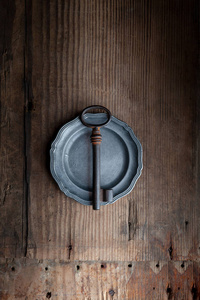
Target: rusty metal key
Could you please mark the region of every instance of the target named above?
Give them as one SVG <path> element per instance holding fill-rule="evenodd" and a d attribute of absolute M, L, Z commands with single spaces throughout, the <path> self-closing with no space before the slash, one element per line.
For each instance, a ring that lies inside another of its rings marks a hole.
<path fill-rule="evenodd" d="M 95 210 L 99 210 L 101 205 L 100 196 L 101 187 L 100 182 L 100 147 L 102 140 L 102 136 L 100 132 L 100 128 L 101 128 L 109 123 L 111 118 L 111 114 L 109 110 L 103 106 L 95 105 L 94 106 L 90 106 L 84 109 L 81 114 L 81 122 L 86 126 L 92 128 L 91 141 L 93 148 L 93 209 Z M 106 112 L 108 118 L 107 118 L 106 122 L 105 122 L 101 124 L 91 124 L 87 123 L 84 117 L 85 113 L 89 111 L 96 109 L 100 109 Z M 111 202 L 112 198 L 112 190 L 105 190 L 105 196 L 106 194 L 105 201 Z"/>

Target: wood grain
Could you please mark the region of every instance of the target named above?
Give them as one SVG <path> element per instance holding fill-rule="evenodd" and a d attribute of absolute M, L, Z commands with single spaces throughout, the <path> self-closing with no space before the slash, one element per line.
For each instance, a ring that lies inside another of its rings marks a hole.
<path fill-rule="evenodd" d="M 147 299 L 200 299 L 200 222 L 199 196 L 200 192 L 200 142 L 199 63 L 199 4 L 197 0 L 134 0 L 80 0 L 20 1 L 0 1 L 0 87 L 1 109 L 0 152 L 1 157 L 0 174 L 1 178 L 0 223 L 0 299 Z M 143 146 L 143 173 L 132 192 L 112 205 L 104 206 L 97 212 L 66 197 L 60 190 L 50 174 L 49 149 L 60 127 L 77 116 L 84 107 L 94 104 L 104 105 L 117 117 L 132 127 Z"/>
<path fill-rule="evenodd" d="M 198 217 L 199 213 L 198 198 L 196 193 L 197 185 L 197 140 L 198 131 L 196 120 L 197 106 L 196 101 L 197 83 L 198 39 L 196 1 L 150 1 L 59 1 L 43 2 L 33 0 L 28 22 L 32 37 L 30 50 L 32 59 L 31 63 L 33 100 L 34 109 L 31 113 L 30 182 L 29 232 L 28 251 L 28 258 L 53 258 L 91 260 L 138 260 L 143 261 L 199 259 Z M 100 212 L 95 212 L 89 207 L 85 207 L 65 197 L 53 180 L 49 171 L 49 148 L 59 128 L 78 114 L 85 107 L 91 104 L 98 104 L 107 106 L 115 116 L 126 122 L 131 126 L 142 143 L 144 168 L 143 173 L 133 192 L 115 204 L 102 208 Z"/>
<path fill-rule="evenodd" d="M 70 262 L 54 260 L 14 259 L 16 260 L 1 259 L 1 270 L 4 270 L 6 277 L 0 273 L 0 295 L 2 300 L 13 299 L 30 299 L 30 300 L 51 298 L 54 299 L 91 299 L 98 300 L 115 299 L 146 300 L 159 299 L 166 300 L 170 299 L 185 300 L 199 299 L 200 291 L 198 283 L 199 277 L 195 277 L 199 270 L 199 263 L 186 261 L 183 268 L 181 262 L 160 262 L 159 265 L 155 262 L 102 262 L 84 262 L 78 261 Z"/>
<path fill-rule="evenodd" d="M 24 206 L 26 199 L 24 187 L 25 176 L 24 171 L 25 167 L 24 158 L 24 138 L 25 134 L 24 121 L 24 31 L 24 1 L 1 1 L 0 18 L 0 100 L 1 98 L 0 122 L 1 126 L 0 131 L 0 176 L 1 180 L 0 199 L 0 257 L 19 257 L 23 256 L 25 244 L 25 234 L 26 220 Z"/>

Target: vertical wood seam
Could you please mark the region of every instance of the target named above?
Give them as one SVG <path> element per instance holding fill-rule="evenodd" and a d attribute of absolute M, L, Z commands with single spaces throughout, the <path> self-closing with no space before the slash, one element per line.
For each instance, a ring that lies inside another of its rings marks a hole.
<path fill-rule="evenodd" d="M 25 32 L 24 39 L 24 193 L 23 210 L 22 223 L 23 243 L 23 254 L 25 258 L 27 255 L 28 234 L 28 192 L 29 186 L 28 188 L 27 167 L 27 144 L 26 146 L 27 138 L 27 133 L 26 129 L 27 124 L 26 119 L 26 105 L 27 95 L 26 97 L 27 92 L 26 71 L 26 49 L 27 29 L 27 25 L 26 4 L 26 0 L 24 0 L 24 27 Z"/>
<path fill-rule="evenodd" d="M 24 43 L 24 190 L 23 213 L 23 220 L 22 224 L 23 228 L 22 227 L 23 237 L 23 254 L 25 258 L 27 256 L 28 246 L 29 224 L 29 209 L 30 187 L 29 160 L 30 143 L 31 123 L 31 111 L 33 107 L 32 98 L 32 93 L 30 85 L 31 79 L 31 71 L 29 70 L 30 66 L 29 59 L 30 51 L 29 46 L 29 36 L 31 36 L 30 31 L 28 28 L 28 15 L 27 10 L 31 11 L 30 7 L 27 7 L 27 1 L 25 0 L 24 3 L 25 10 L 24 15 L 24 28 L 25 32 Z"/>

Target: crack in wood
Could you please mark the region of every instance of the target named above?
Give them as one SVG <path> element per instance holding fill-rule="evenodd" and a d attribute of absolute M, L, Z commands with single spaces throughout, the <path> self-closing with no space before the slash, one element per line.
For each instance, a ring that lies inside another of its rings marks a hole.
<path fill-rule="evenodd" d="M 73 249 L 72 245 L 69 245 L 68 248 L 69 252 L 68 257 L 69 261 L 71 257 L 72 248 Z"/>
<path fill-rule="evenodd" d="M 134 238 L 136 231 L 138 227 L 137 213 L 137 209 L 136 205 L 133 200 L 129 200 L 128 205 L 128 241 L 133 240 L 134 240 Z"/>
<path fill-rule="evenodd" d="M 168 298 L 166 299 L 171 300 L 172 300 L 173 296 L 172 290 L 169 285 L 169 283 L 167 289 L 168 290 L 166 290 Z"/>
<path fill-rule="evenodd" d="M 23 220 L 23 237 L 24 235 L 23 243 L 24 243 L 23 247 L 24 251 L 24 255 L 25 257 L 27 256 L 28 240 L 28 218 L 29 190 L 29 183 L 28 164 L 28 134 L 30 127 L 30 117 L 28 113 L 26 111 L 26 107 L 25 105 L 24 112 L 24 202 L 23 215 L 24 213 Z M 28 87 L 27 86 L 26 81 L 25 84 L 25 102 L 26 100 L 26 95 Z"/>
<path fill-rule="evenodd" d="M 24 193 L 23 216 L 22 228 L 23 236 L 23 252 L 25 257 L 27 256 L 28 246 L 29 222 L 29 202 L 30 194 L 29 196 L 30 186 L 30 169 L 29 162 L 30 152 L 31 121 L 31 117 L 32 105 L 31 105 L 33 97 L 32 92 L 31 80 L 32 76 L 31 64 L 32 56 L 30 44 L 31 44 L 31 15 L 30 17 L 31 11 L 31 6 L 30 2 L 27 6 L 28 2 L 25 0 L 25 35 L 24 58 Z"/>
<path fill-rule="evenodd" d="M 191 291 L 192 295 L 192 299 L 195 300 L 199 299 L 198 298 L 198 291 L 194 284 L 193 285 Z"/>
<path fill-rule="evenodd" d="M 11 186 L 11 184 L 10 186 L 7 182 L 4 186 L 3 190 L 3 194 L 1 198 L 2 198 L 1 204 L 4 205 L 6 201 L 7 196 L 10 194 Z"/>
<path fill-rule="evenodd" d="M 172 240 L 170 236 L 170 247 L 168 249 L 169 255 L 171 260 L 173 260 L 173 249 Z"/>

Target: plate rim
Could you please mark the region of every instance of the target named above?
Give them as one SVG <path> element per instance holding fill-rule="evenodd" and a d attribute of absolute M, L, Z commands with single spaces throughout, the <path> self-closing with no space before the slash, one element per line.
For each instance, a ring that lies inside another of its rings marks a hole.
<path fill-rule="evenodd" d="M 52 176 L 58 185 L 60 189 L 66 196 L 71 198 L 80 203 L 85 205 L 90 206 L 92 205 L 92 201 L 88 201 L 81 198 L 75 194 L 72 193 L 65 187 L 60 179 L 56 173 L 56 171 L 54 167 L 55 158 L 54 157 L 54 153 L 56 150 L 56 146 L 63 133 L 67 128 L 71 126 L 72 123 L 75 124 L 82 121 L 80 121 L 80 116 L 77 116 L 77 117 L 70 121 L 64 124 L 59 130 L 54 140 L 51 145 L 50 152 L 50 169 Z M 113 116 L 111 116 L 111 121 L 112 121 L 123 127 L 129 134 L 132 139 L 135 143 L 137 147 L 138 151 L 138 164 L 137 171 L 130 184 L 126 190 L 119 194 L 114 197 L 112 202 L 106 203 L 108 202 L 101 202 L 101 206 L 104 205 L 111 204 L 115 202 L 125 196 L 129 194 L 133 189 L 142 172 L 143 166 L 142 157 L 143 159 L 143 152 L 142 147 L 140 142 L 134 133 L 131 127 L 126 123 Z M 95 115 L 91 113 L 87 113 L 87 117 L 93 116 Z M 98 115 L 106 115 L 103 113 L 98 113 Z"/>

